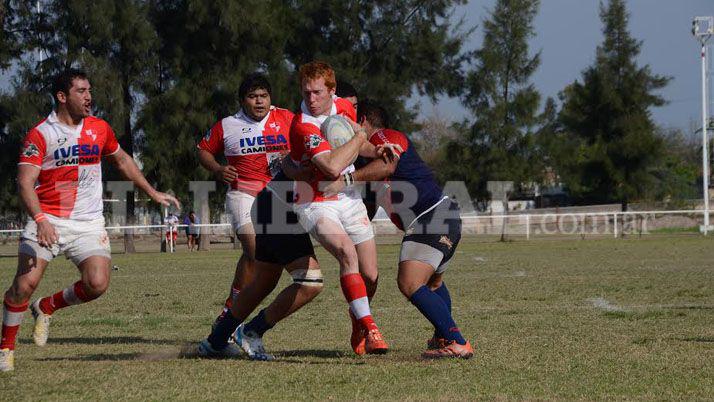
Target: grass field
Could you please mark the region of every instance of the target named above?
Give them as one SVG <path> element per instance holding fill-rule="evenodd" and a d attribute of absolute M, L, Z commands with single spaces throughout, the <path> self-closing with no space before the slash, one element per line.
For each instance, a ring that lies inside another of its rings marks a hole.
<path fill-rule="evenodd" d="M 312 303 L 265 335 L 267 347 L 279 356 L 279 361 L 203 360 L 191 356 L 197 341 L 205 337 L 228 289 L 237 252 L 232 250 L 198 253 L 115 255 L 111 290 L 97 302 L 56 312 L 47 347 L 35 347 L 30 338 L 32 320 L 28 312 L 20 333 L 14 374 L 0 375 L 1 400 L 145 400 L 268 399 L 291 400 L 369 400 L 578 399 L 710 399 L 714 394 L 714 241 L 701 237 L 662 237 L 656 238 L 483 243 L 463 242 L 446 277 L 454 300 L 455 316 L 464 334 L 477 344 L 475 357 L 468 361 L 423 361 L 419 359 L 431 327 L 399 293 L 395 284 L 397 245 L 384 245 L 378 248 L 382 281 L 372 310 L 392 348 L 386 356 L 355 357 L 348 346 L 349 326 L 346 304 L 339 290 L 336 263 L 318 249 L 326 277 L 326 290 Z M 61 258 L 54 261 L 37 293 L 44 296 L 73 282 L 78 277 L 68 261 Z M 14 272 L 15 258 L 1 258 L 0 285 L 7 287 Z"/>

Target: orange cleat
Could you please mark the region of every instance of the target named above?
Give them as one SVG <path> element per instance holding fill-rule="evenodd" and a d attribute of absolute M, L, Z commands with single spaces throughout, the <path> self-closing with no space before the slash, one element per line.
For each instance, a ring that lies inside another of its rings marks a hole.
<path fill-rule="evenodd" d="M 366 333 L 359 322 L 355 317 L 351 310 L 348 310 L 349 314 L 352 324 L 352 331 L 350 340 L 351 346 L 354 352 L 358 355 L 362 355 L 366 354 Z"/>
<path fill-rule="evenodd" d="M 365 349 L 367 354 L 385 354 L 388 350 L 388 346 L 382 335 L 378 329 L 373 329 L 368 331 L 366 335 L 366 342 Z"/>
<path fill-rule="evenodd" d="M 433 350 L 427 350 L 421 356 L 426 359 L 455 358 L 469 359 L 473 356 L 474 352 L 472 347 L 468 341 L 465 345 L 461 345 L 454 341 L 448 341 L 447 345 L 442 348 Z"/>
<path fill-rule="evenodd" d="M 446 339 L 445 338 L 437 337 L 433 337 L 427 341 L 427 350 L 434 350 L 444 348 L 448 343 Z"/>

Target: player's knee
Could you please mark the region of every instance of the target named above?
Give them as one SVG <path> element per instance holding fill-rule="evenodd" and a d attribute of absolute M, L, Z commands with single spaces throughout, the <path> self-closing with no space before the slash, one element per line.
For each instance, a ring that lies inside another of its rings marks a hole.
<path fill-rule="evenodd" d="M 408 300 L 415 291 L 422 285 L 416 283 L 410 279 L 402 277 L 398 277 L 397 281 L 398 287 L 401 292 Z"/>
<path fill-rule="evenodd" d="M 102 275 L 95 275 L 91 276 L 84 281 L 83 282 L 85 289 L 89 296 L 95 298 L 101 296 L 108 289 L 109 283 L 109 277 Z"/>
<path fill-rule="evenodd" d="M 14 283 L 6 293 L 4 296 L 12 302 L 17 304 L 21 304 L 29 300 L 36 289 L 39 283 L 35 282 L 24 281 L 20 283 Z"/>
<path fill-rule="evenodd" d="M 321 270 L 319 269 L 297 269 L 290 272 L 292 278 L 294 283 L 301 286 L 301 292 L 309 296 L 314 297 L 318 295 L 322 290 L 324 281 Z"/>
<path fill-rule="evenodd" d="M 339 263 L 341 267 L 351 268 L 358 269 L 358 258 L 355 248 L 345 244 L 338 248 L 335 256 Z"/>

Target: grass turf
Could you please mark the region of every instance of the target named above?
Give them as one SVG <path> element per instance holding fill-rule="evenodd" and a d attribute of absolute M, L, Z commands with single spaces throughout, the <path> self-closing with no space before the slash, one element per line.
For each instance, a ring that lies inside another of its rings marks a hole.
<path fill-rule="evenodd" d="M 392 348 L 386 356 L 355 357 L 348 344 L 350 328 L 346 304 L 340 292 L 336 263 L 319 248 L 318 253 L 326 279 L 325 290 L 316 300 L 266 334 L 267 348 L 281 358 L 276 362 L 253 362 L 245 360 L 205 360 L 192 357 L 196 342 L 205 337 L 227 293 L 238 251 L 226 250 L 198 253 L 114 255 L 116 266 L 108 293 L 97 301 L 56 312 L 47 347 L 36 347 L 31 340 L 32 317 L 27 314 L 19 335 L 15 372 L 0 376 L 1 400 L 196 399 L 362 400 L 369 399 L 407 400 L 540 399 L 639 399 L 710 398 L 714 393 L 714 252 L 711 239 L 700 237 L 660 237 L 637 239 L 570 240 L 493 243 L 462 242 L 446 277 L 454 302 L 454 315 L 466 337 L 477 344 L 474 359 L 427 362 L 419 359 L 431 327 L 399 293 L 395 283 L 398 245 L 379 246 L 381 277 L 373 312 Z M 75 281 L 78 275 L 69 262 L 60 257 L 51 264 L 36 294 L 45 296 Z M 0 284 L 7 287 L 14 273 L 15 258 L 0 258 Z M 278 290 L 289 281 L 284 277 Z"/>

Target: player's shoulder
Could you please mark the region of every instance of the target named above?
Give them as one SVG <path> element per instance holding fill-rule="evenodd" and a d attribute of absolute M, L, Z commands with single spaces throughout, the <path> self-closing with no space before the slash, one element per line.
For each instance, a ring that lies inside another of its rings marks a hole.
<path fill-rule="evenodd" d="M 403 133 L 397 130 L 386 128 L 379 130 L 372 134 L 370 138 L 370 142 L 375 143 L 380 143 L 393 142 L 391 143 L 400 142 L 408 142 L 408 137 Z"/>
<path fill-rule="evenodd" d="M 278 118 L 284 119 L 285 120 L 292 121 L 294 117 L 294 113 L 291 111 L 287 109 L 275 106 L 273 106 L 271 112 L 272 114 Z"/>
<path fill-rule="evenodd" d="M 84 129 L 96 130 L 105 131 L 112 131 L 110 124 L 106 121 L 98 117 L 92 116 L 87 116 L 84 120 Z"/>
<path fill-rule="evenodd" d="M 336 114 L 338 114 L 347 117 L 352 120 L 356 122 L 356 110 L 353 104 L 349 101 L 343 98 L 337 97 L 334 100 L 336 110 Z"/>
<path fill-rule="evenodd" d="M 318 119 L 308 114 L 302 112 L 298 112 L 293 118 L 291 126 L 291 133 L 303 135 L 315 133 L 320 133 L 320 123 Z"/>

